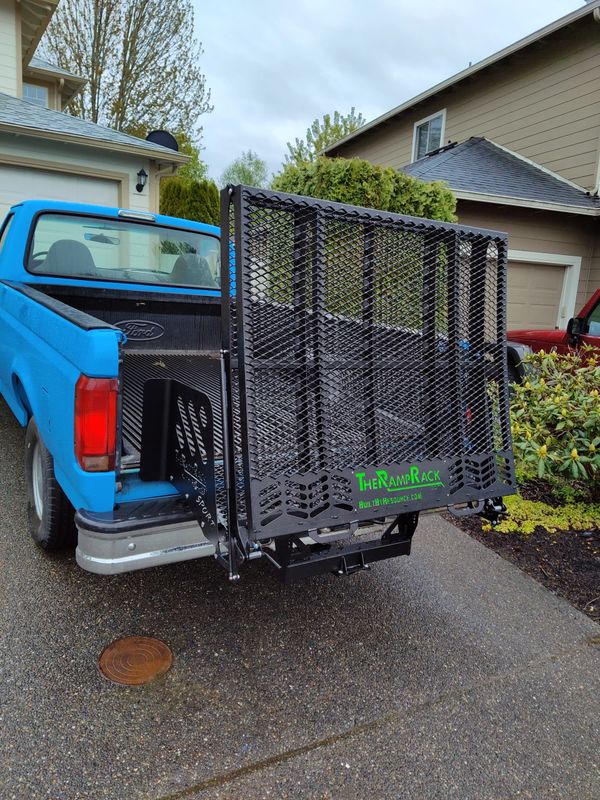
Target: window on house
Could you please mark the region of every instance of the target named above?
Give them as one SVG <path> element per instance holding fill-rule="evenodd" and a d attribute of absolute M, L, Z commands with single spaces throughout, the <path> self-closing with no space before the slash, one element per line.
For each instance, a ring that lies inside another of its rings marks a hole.
<path fill-rule="evenodd" d="M 23 99 L 33 104 L 43 107 L 48 107 L 48 88 L 44 86 L 40 86 L 33 84 L 23 83 Z"/>
<path fill-rule="evenodd" d="M 415 124 L 414 133 L 413 156 L 413 160 L 418 160 L 434 150 L 438 149 L 441 145 L 444 130 L 445 112 L 442 111 L 423 120 Z"/>

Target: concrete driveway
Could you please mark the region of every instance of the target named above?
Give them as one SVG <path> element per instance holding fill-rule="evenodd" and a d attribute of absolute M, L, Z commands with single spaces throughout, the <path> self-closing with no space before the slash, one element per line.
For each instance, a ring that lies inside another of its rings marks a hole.
<path fill-rule="evenodd" d="M 408 798 L 474 800 L 518 798 L 590 800 L 600 798 L 600 628 L 526 576 L 437 516 L 426 517 L 416 535 L 413 556 L 376 565 L 371 572 L 344 579 L 325 576 L 286 589 L 258 562 L 245 569 L 239 586 L 230 586 L 217 564 L 205 560 L 106 579 L 85 573 L 67 556 L 48 558 L 31 543 L 25 531 L 22 461 L 23 436 L 3 404 L 0 408 L 0 682 L 0 798 L 7 799 L 175 800 L 181 798 Z M 107 682 L 98 671 L 97 658 L 104 645 L 126 634 L 148 634 L 164 639 L 176 653 L 172 671 L 146 687 L 124 688 Z"/>

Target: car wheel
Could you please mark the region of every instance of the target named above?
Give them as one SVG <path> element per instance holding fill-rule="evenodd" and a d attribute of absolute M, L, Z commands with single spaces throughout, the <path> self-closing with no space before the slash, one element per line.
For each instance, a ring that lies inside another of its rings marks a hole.
<path fill-rule="evenodd" d="M 74 521 L 74 510 L 55 478 L 54 472 L 53 459 L 43 442 L 33 417 L 28 424 L 25 442 L 25 469 L 27 496 L 27 510 L 29 530 L 34 541 L 44 549 L 49 551 L 75 546 L 77 542 L 77 531 Z"/>
<path fill-rule="evenodd" d="M 508 371 L 509 393 L 511 397 L 514 393 L 514 384 L 520 384 L 522 381 L 521 375 L 519 373 L 515 364 L 508 362 Z"/>

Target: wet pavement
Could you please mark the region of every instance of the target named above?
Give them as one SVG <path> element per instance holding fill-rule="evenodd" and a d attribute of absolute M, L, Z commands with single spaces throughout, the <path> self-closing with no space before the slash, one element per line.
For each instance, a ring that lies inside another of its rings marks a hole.
<path fill-rule="evenodd" d="M 77 568 L 72 555 L 48 557 L 30 542 L 26 529 L 22 467 L 23 434 L 1 403 L 0 426 L 0 797 L 6 799 L 174 800 L 178 798 L 448 798 L 483 800 L 516 798 L 598 800 L 600 792 L 600 627 L 435 514 L 424 518 L 415 536 L 412 556 L 376 564 L 372 570 L 343 580 L 327 575 L 285 588 L 262 563 L 252 562 L 234 587 L 212 558 L 113 577 L 94 576 Z M 105 645 L 124 635 L 156 636 L 172 647 L 175 662 L 169 672 L 146 686 L 124 687 L 107 682 L 96 663 Z"/>

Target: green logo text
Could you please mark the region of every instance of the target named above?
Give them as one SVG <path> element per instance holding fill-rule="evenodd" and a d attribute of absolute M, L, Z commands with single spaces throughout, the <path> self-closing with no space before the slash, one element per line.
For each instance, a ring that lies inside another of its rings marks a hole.
<path fill-rule="evenodd" d="M 431 488 L 444 486 L 438 470 L 421 470 L 418 466 L 414 465 L 409 468 L 408 472 L 394 475 L 383 469 L 375 470 L 374 476 L 367 476 L 367 473 L 355 473 L 359 483 L 359 492 L 367 492 L 377 490 L 384 490 L 390 493 L 419 489 Z"/>

